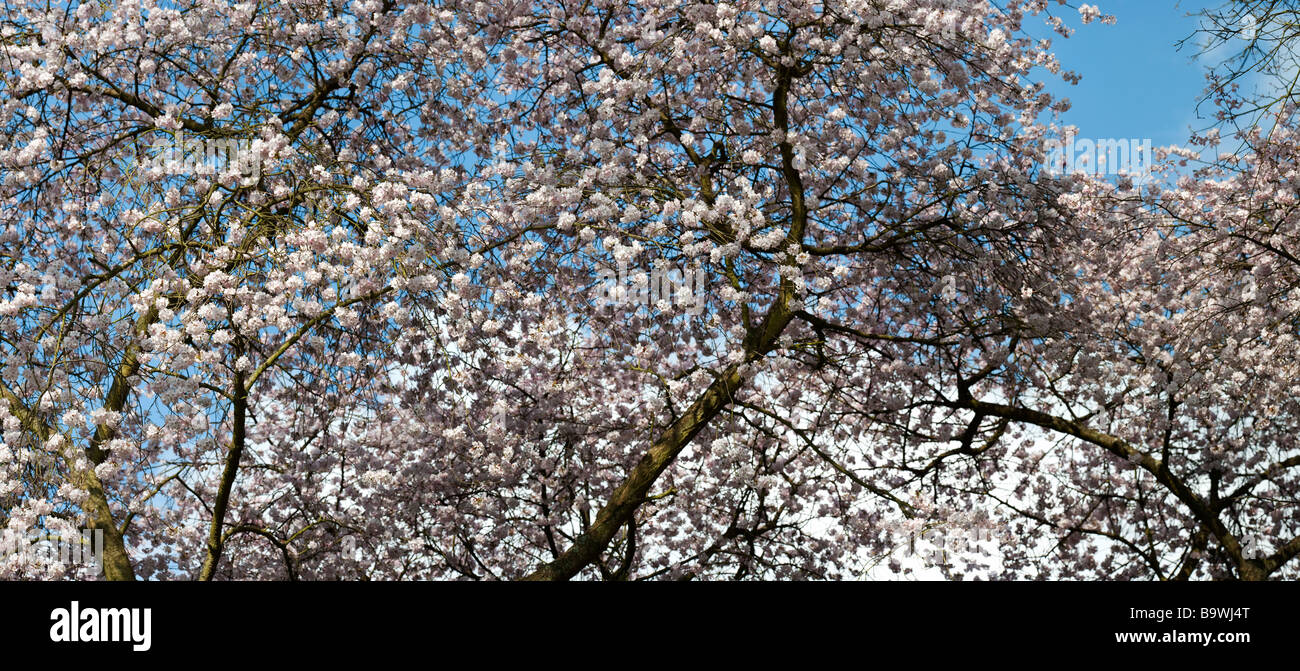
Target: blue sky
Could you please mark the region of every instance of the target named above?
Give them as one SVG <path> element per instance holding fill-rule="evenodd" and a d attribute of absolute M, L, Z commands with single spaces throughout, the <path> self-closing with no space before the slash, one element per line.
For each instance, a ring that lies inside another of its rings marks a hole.
<path fill-rule="evenodd" d="M 1095 22 L 1082 26 L 1078 13 L 1070 7 L 1051 4 L 1051 11 L 1077 30 L 1069 39 L 1062 39 L 1045 28 L 1031 28 L 1031 35 L 1054 38 L 1052 47 L 1064 69 L 1082 74 L 1082 81 L 1072 86 L 1056 78 L 1047 80 L 1052 94 L 1070 99 L 1072 107 L 1061 120 L 1079 128 L 1079 137 L 1104 138 L 1151 138 L 1153 146 L 1184 144 L 1191 128 L 1203 129 L 1211 125 L 1212 106 L 1204 105 L 1199 119 L 1195 109 L 1205 84 L 1204 75 L 1206 61 L 1198 60 L 1195 46 L 1189 43 L 1179 50 L 1176 42 L 1193 34 L 1199 22 L 1192 12 L 1222 4 L 1211 0 L 1089 0 L 1105 14 L 1113 14 L 1118 20 L 1113 26 Z"/>

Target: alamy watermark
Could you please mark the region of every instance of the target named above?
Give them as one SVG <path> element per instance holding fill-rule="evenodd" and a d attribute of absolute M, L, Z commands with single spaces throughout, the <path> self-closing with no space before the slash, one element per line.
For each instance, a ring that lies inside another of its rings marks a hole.
<path fill-rule="evenodd" d="M 152 145 L 154 152 L 143 157 L 140 162 L 141 169 L 147 171 L 157 170 L 166 175 L 197 174 L 219 174 L 234 170 L 248 183 L 261 177 L 261 157 L 253 148 L 252 142 L 246 138 L 206 138 L 195 135 L 188 135 L 182 130 L 178 130 L 166 141 Z"/>
<path fill-rule="evenodd" d="M 1055 174 L 1123 175 L 1138 177 L 1148 174 L 1153 165 L 1152 142 L 1150 138 L 1077 138 L 1072 134 L 1068 134 L 1062 139 L 1050 139 L 1045 143 L 1048 154 L 1046 166 L 1048 173 Z"/>
<path fill-rule="evenodd" d="M 644 306 L 666 311 L 674 307 L 692 315 L 701 314 L 705 305 L 706 272 L 700 267 L 674 267 L 670 264 L 660 261 L 652 262 L 649 272 L 630 272 L 625 261 L 620 261 L 616 270 L 602 265 L 597 268 L 598 283 L 595 287 L 598 305 L 605 306 L 625 305 Z"/>
<path fill-rule="evenodd" d="M 953 564 L 949 553 L 958 554 L 978 550 L 980 542 L 991 542 L 997 540 L 1005 531 L 1004 526 L 987 520 L 964 524 L 953 524 L 938 526 L 922 531 L 919 535 L 909 538 L 907 552 L 909 556 L 920 556 L 931 565 L 947 568 Z M 923 540 L 928 542 L 918 548 L 918 542 Z"/>
<path fill-rule="evenodd" d="M 103 568 L 104 537 L 102 529 L 84 529 L 73 535 L 64 535 L 47 530 L 35 529 L 23 532 L 3 528 L 0 532 L 0 561 L 47 568 L 55 564 L 70 568 L 81 566 L 89 567 L 94 575 L 101 575 Z"/>
<path fill-rule="evenodd" d="M 49 634 L 50 641 L 58 643 L 129 642 L 133 651 L 148 651 L 151 647 L 152 608 L 108 608 L 84 607 L 77 601 L 71 601 L 68 608 L 56 608 L 51 611 L 49 619 L 52 623 Z"/>

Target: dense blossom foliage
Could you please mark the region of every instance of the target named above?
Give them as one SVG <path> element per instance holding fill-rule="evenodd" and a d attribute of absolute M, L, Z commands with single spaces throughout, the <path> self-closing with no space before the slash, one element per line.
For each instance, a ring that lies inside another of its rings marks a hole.
<path fill-rule="evenodd" d="M 1297 134 L 1285 129 L 1247 133 L 1248 149 L 1192 176 L 1180 173 L 1189 151 L 1161 150 L 1163 179 L 1119 183 L 1043 169 L 1056 115 L 1068 106 L 1044 93 L 1045 77 L 1066 77 L 1037 29 L 1112 20 L 1095 8 L 1034 0 L 608 1 L 117 2 L 58 5 L 9 0 L 0 30 L 0 351 L 1 355 L 0 524 L 12 531 L 102 529 L 108 579 L 467 579 L 850 578 L 871 574 L 928 530 L 996 529 L 991 542 L 952 556 L 944 570 L 969 577 L 1257 578 L 1295 574 L 1299 411 L 1289 389 L 1296 374 Z M 0 556 L 0 577 L 94 577 L 91 570 Z"/>

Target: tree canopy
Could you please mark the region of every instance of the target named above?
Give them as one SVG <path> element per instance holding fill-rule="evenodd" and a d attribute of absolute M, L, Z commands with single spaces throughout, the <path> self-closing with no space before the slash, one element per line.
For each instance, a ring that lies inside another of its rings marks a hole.
<path fill-rule="evenodd" d="M 888 558 L 924 533 L 989 528 L 996 554 L 977 543 L 945 560 L 950 576 L 1172 579 L 1297 577 L 1300 408 L 1290 386 L 1300 373 L 1300 224 L 1294 106 L 1277 106 L 1271 130 L 1241 129 L 1242 152 L 1204 167 L 1187 166 L 1198 146 L 1216 146 L 1218 130 L 1189 139 L 1189 149 L 1159 149 L 1152 180 L 1057 173 L 1045 164 L 1066 104 L 1045 93 L 1046 78 L 1076 79 L 1024 25 L 1044 20 L 1065 38 L 1074 24 L 1111 18 L 1041 0 L 439 1 L 8 3 L 0 28 L 0 337 L 3 444 L 0 448 L 0 524 L 12 532 L 103 530 L 107 579 L 585 579 L 854 578 L 895 566 Z M 91 577 L 86 571 L 0 556 L 2 577 Z"/>

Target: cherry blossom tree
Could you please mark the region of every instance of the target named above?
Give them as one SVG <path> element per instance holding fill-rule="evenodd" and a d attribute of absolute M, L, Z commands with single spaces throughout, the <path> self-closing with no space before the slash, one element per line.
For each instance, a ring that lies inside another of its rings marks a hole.
<path fill-rule="evenodd" d="M 1046 130 L 1034 123 L 1053 103 L 1027 73 L 1056 64 L 1018 32 L 1025 7 L 863 5 L 671 5 L 554 8 L 513 19 L 500 39 L 492 156 L 476 169 L 455 216 L 501 245 L 461 262 L 446 293 L 431 296 L 392 348 L 408 355 L 363 404 L 351 394 L 334 414 L 313 405 L 285 426 L 267 424 L 274 462 L 303 452 L 339 468 L 339 476 L 284 510 L 288 519 L 323 520 L 316 547 L 344 546 L 312 575 L 461 576 L 470 578 L 829 577 L 858 575 L 895 541 L 888 525 L 918 513 L 915 504 L 889 490 L 904 483 L 865 477 L 853 461 L 874 443 L 899 435 L 887 419 L 908 405 L 932 364 L 912 358 L 920 342 L 991 337 L 1010 328 L 1000 312 L 1056 226 L 1050 188 L 1034 185 Z M 602 269 L 623 262 L 649 269 L 655 261 L 709 270 L 702 314 L 676 312 L 671 301 L 603 301 Z M 967 314 L 950 314 L 942 282 L 968 264 L 985 292 Z M 283 576 L 286 562 L 261 542 L 239 574 Z M 406 445 L 402 462 L 349 466 Z M 300 486 L 276 477 L 274 492 Z"/>
<path fill-rule="evenodd" d="M 1300 8 L 1288 0 L 1230 0 L 1220 5 L 1205 8 L 1197 12 L 1199 29 L 1180 43 L 1181 47 L 1196 46 L 1199 56 L 1213 60 L 1204 102 L 1214 106 L 1217 120 L 1245 128 L 1270 119 L 1287 101 L 1294 101 L 1300 81 L 1300 64 L 1296 52 L 1296 41 L 1300 34 Z"/>
<path fill-rule="evenodd" d="M 919 433 L 934 446 L 904 466 L 957 508 L 995 506 L 981 524 L 1018 535 L 1023 541 L 1003 544 L 996 571 L 978 556 L 962 558 L 965 570 L 997 576 L 1182 579 L 1294 579 L 1300 535 L 1294 516 L 1297 460 L 1289 383 L 1296 325 L 1291 296 L 1294 284 L 1295 106 L 1289 83 L 1290 11 L 1284 3 L 1240 2 L 1206 14 L 1218 28 L 1214 38 L 1240 51 L 1209 73 L 1209 98 L 1217 107 L 1217 128 L 1190 138 L 1187 149 L 1166 151 L 1163 170 L 1143 188 L 1082 181 L 1056 201 L 1074 222 L 1073 233 L 1042 285 L 1027 287 L 1015 312 L 1028 319 L 1004 358 L 986 368 L 951 366 L 949 388 L 937 388 L 932 409 L 957 409 L 943 435 L 960 435 L 957 449 Z M 1258 73 L 1265 89 L 1238 86 Z"/>
<path fill-rule="evenodd" d="M 1064 74 L 1037 32 L 1093 22 L 1101 12 L 1034 1 L 635 2 L 155 3 L 60 5 L 11 2 L 1 28 L 4 62 L 0 335 L 5 358 L 0 519 L 9 530 L 100 528 L 108 579 L 475 579 L 838 578 L 863 576 L 923 530 L 995 522 L 1005 535 L 998 562 L 964 556 L 962 575 L 1160 577 L 1290 576 L 1294 537 L 1288 315 L 1286 245 L 1294 147 L 1281 136 L 1193 181 L 1165 188 L 1056 176 L 1042 168 L 1054 114 L 1067 106 L 1044 93 L 1043 79 Z M 93 577 L 87 572 L 6 561 L 4 576 Z"/>
<path fill-rule="evenodd" d="M 454 37 L 429 7 L 363 4 L 350 11 L 316 5 L 86 3 L 56 8 L 19 2 L 7 7 L 3 28 L 5 63 L 3 224 L 5 473 L 3 519 L 10 530 L 89 526 L 105 533 L 103 572 L 110 579 L 163 576 L 182 570 L 212 577 L 233 531 L 226 520 L 263 387 L 294 385 L 296 376 L 327 377 L 342 388 L 368 370 L 357 352 L 391 328 L 380 300 L 398 278 L 419 284 L 430 278 L 403 272 L 409 257 L 424 265 L 429 253 L 412 239 L 439 235 L 433 211 L 457 176 L 444 171 L 464 134 L 443 134 L 456 93 L 474 74 L 448 69 L 442 59 Z M 230 161 L 231 140 L 247 154 Z"/>
<path fill-rule="evenodd" d="M 989 511 L 992 526 L 1024 540 L 1002 546 L 998 568 L 967 558 L 964 569 L 999 576 L 1171 579 L 1237 579 L 1294 578 L 1300 545 L 1295 469 L 1300 466 L 1291 383 L 1296 339 L 1294 233 L 1297 174 L 1293 108 L 1287 108 L 1272 132 L 1258 127 L 1240 135 L 1250 149 L 1178 178 L 1175 170 L 1197 158 L 1196 146 L 1218 147 L 1217 132 L 1193 139 L 1193 147 L 1167 153 L 1170 187 L 1089 184 L 1057 199 L 1077 224 L 1045 284 L 1025 287 L 1015 310 L 1026 326 L 985 366 L 953 355 L 928 409 L 951 411 L 945 428 L 915 434 L 931 448 L 898 465 L 925 481 L 948 508 L 978 507 Z M 955 448 L 938 439 L 959 435 Z"/>

